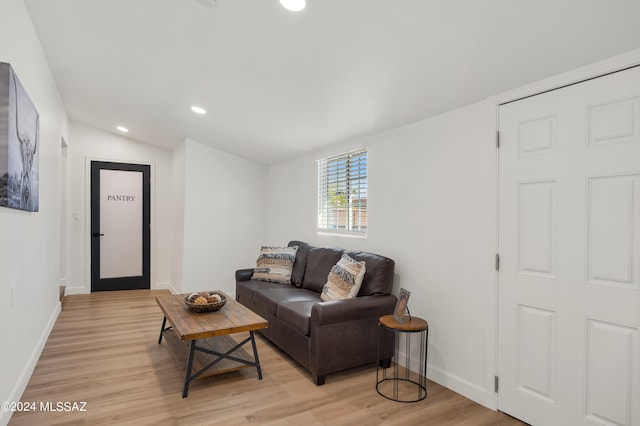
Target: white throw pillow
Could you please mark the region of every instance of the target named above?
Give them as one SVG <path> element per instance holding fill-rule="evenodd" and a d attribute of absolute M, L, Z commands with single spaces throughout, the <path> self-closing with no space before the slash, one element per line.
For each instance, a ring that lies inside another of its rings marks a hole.
<path fill-rule="evenodd" d="M 366 271 L 365 262 L 355 260 L 346 254 L 343 254 L 339 262 L 333 266 L 328 276 L 327 281 L 322 290 L 321 297 L 322 301 L 331 301 L 355 298 L 359 291 Z"/>

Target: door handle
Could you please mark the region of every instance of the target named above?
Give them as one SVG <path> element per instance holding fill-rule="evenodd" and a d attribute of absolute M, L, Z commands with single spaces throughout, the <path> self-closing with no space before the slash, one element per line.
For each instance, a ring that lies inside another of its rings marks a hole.
<path fill-rule="evenodd" d="M 97 237 L 104 236 L 104 234 L 95 232 L 91 235 L 93 235 L 93 237 Z"/>

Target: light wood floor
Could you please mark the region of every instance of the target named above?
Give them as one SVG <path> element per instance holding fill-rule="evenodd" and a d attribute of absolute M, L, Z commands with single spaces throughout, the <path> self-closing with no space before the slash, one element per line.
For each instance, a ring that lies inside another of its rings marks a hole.
<path fill-rule="evenodd" d="M 328 376 L 324 386 L 317 387 L 306 373 L 293 361 L 261 337 L 256 340 L 264 377 L 260 382 L 253 368 L 197 380 L 192 383 L 188 398 L 181 398 L 183 378 L 165 342 L 156 344 L 163 315 L 155 302 L 155 296 L 167 292 L 155 291 L 129 291 L 66 296 L 62 310 L 21 401 L 37 402 L 37 412 L 15 412 L 10 425 L 236 425 L 256 424 L 263 425 L 517 425 L 524 424 L 503 414 L 489 410 L 433 382 L 428 383 L 428 398 L 415 404 L 393 402 L 379 396 L 375 390 L 375 365 Z M 48 402 L 86 402 L 86 412 L 62 412 L 40 411 L 39 403 Z"/>

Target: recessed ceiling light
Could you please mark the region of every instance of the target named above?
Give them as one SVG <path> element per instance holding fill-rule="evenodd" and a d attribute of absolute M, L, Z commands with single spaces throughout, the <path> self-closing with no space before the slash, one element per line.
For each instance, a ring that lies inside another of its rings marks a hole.
<path fill-rule="evenodd" d="M 295 12 L 296 12 L 300 11 L 304 9 L 306 5 L 306 0 L 280 0 L 281 5 L 288 10 Z"/>
<path fill-rule="evenodd" d="M 195 113 L 202 115 L 206 114 L 206 110 L 201 107 L 197 106 L 191 106 L 191 110 Z"/>
<path fill-rule="evenodd" d="M 129 131 L 128 128 L 127 128 L 123 126 L 118 126 L 115 128 L 121 132 L 126 133 L 130 132 Z"/>

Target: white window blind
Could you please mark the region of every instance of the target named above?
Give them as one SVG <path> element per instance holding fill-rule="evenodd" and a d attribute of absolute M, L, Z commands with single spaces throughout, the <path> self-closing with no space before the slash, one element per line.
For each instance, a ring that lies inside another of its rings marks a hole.
<path fill-rule="evenodd" d="M 366 236 L 367 228 L 367 175 L 368 171 L 367 150 L 364 149 L 318 160 L 318 228 L 320 232 L 342 233 Z"/>

